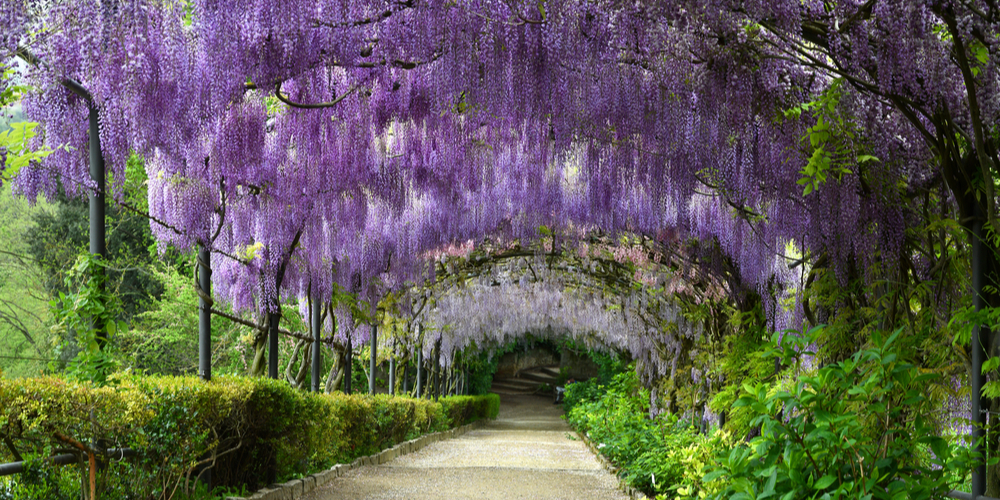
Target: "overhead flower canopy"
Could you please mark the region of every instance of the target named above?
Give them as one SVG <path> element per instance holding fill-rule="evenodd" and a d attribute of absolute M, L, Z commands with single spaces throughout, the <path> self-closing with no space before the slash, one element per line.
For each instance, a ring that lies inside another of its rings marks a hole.
<path fill-rule="evenodd" d="M 86 158 L 88 103 L 59 84 L 69 77 L 89 89 L 100 115 L 100 140 L 113 180 L 121 184 L 130 154 L 145 159 L 151 224 L 159 241 L 186 248 L 199 244 L 216 252 L 214 290 L 238 310 L 275 311 L 282 297 L 330 296 L 336 284 L 373 301 L 382 293 L 422 283 L 435 272 L 428 256 L 460 241 L 519 241 L 526 249 L 546 228 L 575 246 L 588 234 L 641 235 L 665 249 L 694 239 L 714 244 L 722 257 L 698 261 L 716 269 L 719 280 L 771 298 L 793 291 L 802 274 L 789 268 L 822 254 L 841 278 L 901 260 L 913 193 L 946 182 L 966 225 L 977 208 L 994 219 L 992 183 L 976 181 L 999 166 L 991 131 L 1000 116 L 995 35 L 1000 17 L 992 1 L 848 2 L 734 0 L 639 2 L 548 0 L 536 2 L 407 0 L 401 1 L 75 0 L 55 3 L 14 0 L 0 6 L 0 57 L 30 54 L 38 61 L 26 79 L 35 89 L 24 97 L 25 112 L 45 128 L 36 146 L 55 150 L 46 160 L 21 169 L 14 183 L 28 197 L 62 188 L 72 195 L 91 189 Z M 592 309 L 587 295 L 513 279 L 500 293 L 480 283 L 441 303 L 434 315 L 468 335 L 502 335 L 536 322 L 567 329 L 576 320 L 595 331 L 610 329 L 609 311 Z M 528 297 L 536 311 L 506 326 L 492 320 L 498 301 L 512 304 Z M 796 325 L 803 308 L 766 301 L 775 329 Z M 916 261 L 914 273 L 928 273 L 931 262 Z"/>

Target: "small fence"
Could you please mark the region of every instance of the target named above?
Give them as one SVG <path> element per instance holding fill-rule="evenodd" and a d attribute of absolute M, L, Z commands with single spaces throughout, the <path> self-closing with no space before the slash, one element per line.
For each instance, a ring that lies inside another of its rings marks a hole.
<path fill-rule="evenodd" d="M 84 452 L 61 454 L 49 457 L 45 461 L 55 465 L 66 465 L 76 463 L 82 464 L 88 461 L 87 454 Z M 103 459 L 114 460 L 119 461 L 136 456 L 137 452 L 130 448 L 113 448 L 106 450 Z M 18 474 L 24 472 L 26 466 L 24 461 L 13 462 L 0 464 L 0 477 Z"/>

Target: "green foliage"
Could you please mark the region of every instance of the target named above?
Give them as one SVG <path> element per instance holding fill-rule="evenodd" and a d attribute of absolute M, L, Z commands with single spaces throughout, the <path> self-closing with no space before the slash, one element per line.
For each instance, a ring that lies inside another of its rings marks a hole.
<path fill-rule="evenodd" d="M 153 270 L 153 276 L 163 285 L 164 291 L 160 297 L 152 300 L 147 310 L 136 315 L 129 330 L 121 332 L 115 344 L 116 356 L 123 367 L 141 370 L 151 374 L 175 375 L 192 374 L 197 370 L 198 358 L 198 306 L 199 300 L 192 276 L 185 276 L 172 266 L 167 266 L 162 270 Z M 242 327 L 226 319 L 217 317 L 212 321 L 213 373 L 220 374 L 245 372 L 244 360 L 239 349 Z M 217 303 L 216 308 L 224 310 L 224 306 Z"/>
<path fill-rule="evenodd" d="M 981 325 L 992 331 L 1000 331 L 1000 308 L 986 307 L 979 311 L 975 311 L 974 306 L 970 305 L 958 310 L 953 316 L 949 323 L 949 327 L 955 330 L 954 346 L 964 346 L 970 343 L 973 328 L 977 325 Z M 983 395 L 990 398 L 1000 398 L 1000 381 L 993 377 L 988 377 L 982 389 Z M 982 365 L 982 374 L 987 375 L 1000 373 L 1000 357 L 990 357 Z"/>
<path fill-rule="evenodd" d="M 168 248 L 160 252 L 152 235 L 148 218 L 116 203 L 109 203 L 105 219 L 107 246 L 107 287 L 120 297 L 122 306 L 120 319 L 131 321 L 134 315 L 147 309 L 151 301 L 163 294 L 163 286 L 155 274 L 168 266 L 176 269 L 182 275 L 193 276 L 193 255 L 185 255 Z M 69 198 L 59 193 L 54 200 L 55 210 L 39 211 L 33 218 L 34 224 L 27 233 L 28 252 L 47 275 L 45 283 L 53 296 L 69 291 L 64 285 L 64 276 L 71 269 L 79 255 L 89 250 L 89 214 L 88 201 L 84 198 Z M 109 179 L 111 198 L 118 199 L 136 210 L 143 211 L 146 203 L 146 177 L 144 167 L 140 159 L 134 156 L 128 161 L 123 179 Z"/>
<path fill-rule="evenodd" d="M 900 348 L 899 330 L 887 337 L 874 333 L 871 347 L 861 350 L 849 359 L 829 364 L 813 373 L 799 376 L 789 390 L 761 383 L 747 383 L 735 406 L 749 408 L 755 416 L 752 424 L 760 426 L 760 436 L 719 455 L 717 465 L 708 468 L 704 482 L 720 481 L 724 487 L 713 498 L 938 498 L 961 482 L 973 461 L 967 448 L 954 445 L 937 435 L 933 426 L 934 403 L 925 396 L 926 388 L 938 375 L 923 372 L 904 358 L 908 350 Z M 815 342 L 822 328 L 818 327 L 800 337 L 789 331 L 778 344 L 777 335 L 766 357 L 788 360 L 809 353 L 808 347 Z"/>
<path fill-rule="evenodd" d="M 40 458 L 25 460 L 25 470 L 14 479 L 9 479 L 7 485 L 0 481 L 0 500 L 38 499 L 55 500 L 75 500 L 79 498 L 80 484 L 79 477 L 71 474 L 60 473 L 61 466 L 52 465 L 51 463 Z"/>
<path fill-rule="evenodd" d="M 52 356 L 52 345 L 49 328 L 52 322 L 49 311 L 50 294 L 44 286 L 44 275 L 27 253 L 28 241 L 27 235 L 32 226 L 32 215 L 51 210 L 52 206 L 43 200 L 38 200 L 32 206 L 26 200 L 10 195 L 10 186 L 2 186 L 0 190 L 0 241 L 5 245 L 0 251 L 0 368 L 7 377 L 37 376 L 43 372 Z"/>
<path fill-rule="evenodd" d="M 140 454 L 134 459 L 111 463 L 99 472 L 98 486 L 104 498 L 177 498 L 195 493 L 195 469 L 200 462 L 214 460 L 213 481 L 221 487 L 258 489 L 271 463 L 275 465 L 279 479 L 304 475 L 339 462 L 348 462 L 426 433 L 440 431 L 481 418 L 495 418 L 500 400 L 496 395 L 441 398 L 441 402 L 384 396 L 319 395 L 294 390 L 286 382 L 259 378 L 217 377 L 208 383 L 192 377 L 149 377 L 116 374 L 105 387 L 51 377 L 36 379 L 0 379 L 0 437 L 12 440 L 23 455 L 41 457 L 66 444 L 53 437 L 60 433 L 83 443 L 101 442 L 134 448 Z M 69 466 L 58 473 L 79 476 L 78 469 Z M 5 447 L 0 448 L 0 461 L 12 460 Z"/>
<path fill-rule="evenodd" d="M 775 366 L 774 361 L 757 355 L 768 343 L 767 324 L 762 308 L 758 304 L 750 311 L 741 311 L 730 306 L 723 305 L 722 313 L 725 317 L 731 333 L 721 338 L 721 353 L 712 367 L 714 373 L 719 374 L 725 383 L 708 401 L 709 408 L 717 413 L 725 413 L 727 417 L 726 429 L 734 436 L 746 436 L 751 430 L 752 414 L 745 408 L 732 408 L 742 383 L 749 380 L 758 381 L 773 379 L 775 375 Z M 689 371 L 689 367 L 682 368 Z"/>
<path fill-rule="evenodd" d="M 703 461 L 725 445 L 725 435 L 718 433 L 711 437 L 701 434 L 689 422 L 681 421 L 675 415 L 663 414 L 653 419 L 649 418 L 649 391 L 641 388 L 633 368 L 615 376 L 608 386 L 602 386 L 593 381 L 574 383 L 567 388 L 566 402 L 568 406 L 567 419 L 579 432 L 586 435 L 620 469 L 619 473 L 624 482 L 651 495 L 658 494 L 685 496 L 701 488 L 702 478 L 698 473 L 704 465 Z"/>
<path fill-rule="evenodd" d="M 4 163 L 0 165 L 0 185 L 14 178 L 21 169 L 30 163 L 39 161 L 52 154 L 53 150 L 46 149 L 38 150 L 32 150 L 29 146 L 31 139 L 37 135 L 36 130 L 40 124 L 33 122 L 15 122 L 9 124 L 10 129 L 0 133 L 0 151 L 4 151 L 6 155 L 0 155 L 0 159 Z M 0 96 L 1 102 L 4 96 Z"/>
<path fill-rule="evenodd" d="M 785 118 L 799 119 L 803 113 L 808 113 L 815 118 L 816 123 L 807 129 L 803 142 L 808 141 L 811 154 L 806 166 L 799 172 L 803 177 L 796 182 L 804 186 L 803 195 L 807 195 L 819 188 L 831 174 L 839 181 L 843 175 L 853 173 L 848 167 L 852 165 L 858 165 L 871 161 L 880 161 L 876 157 L 865 154 L 855 154 L 853 143 L 857 135 L 857 126 L 838 109 L 843 93 L 843 78 L 833 79 L 829 88 L 820 94 L 817 100 L 796 106 L 784 112 Z"/>
<path fill-rule="evenodd" d="M 598 372 L 597 379 L 599 384 L 606 385 L 610 383 L 615 376 L 631 369 L 629 366 L 630 360 L 625 356 L 613 351 L 606 352 L 595 350 L 582 343 L 570 338 L 565 338 L 557 346 L 560 352 L 568 349 L 578 353 L 583 353 L 593 361 L 598 368 Z"/>
<path fill-rule="evenodd" d="M 112 357 L 102 346 L 119 331 L 128 328 L 123 322 L 117 321 L 119 303 L 116 296 L 107 292 L 105 288 L 105 266 L 100 258 L 85 252 L 79 256 L 76 264 L 66 278 L 66 287 L 74 291 L 68 294 L 61 293 L 59 298 L 50 302 L 56 325 L 52 328 L 63 340 L 58 352 L 72 352 L 72 357 L 66 367 L 67 373 L 71 378 L 103 384 L 116 365 Z"/>
<path fill-rule="evenodd" d="M 467 358 L 466 366 L 469 371 L 469 393 L 472 395 L 488 395 L 492 385 L 493 378 L 498 366 L 499 356 L 493 355 L 485 351 L 480 351 L 474 357 Z"/>
<path fill-rule="evenodd" d="M 489 394 L 482 396 L 451 396 L 440 398 L 439 402 L 442 406 L 445 414 L 449 421 L 454 422 L 472 422 L 484 418 L 495 419 L 499 413 L 500 397 L 496 394 Z"/>
<path fill-rule="evenodd" d="M 603 396 L 606 391 L 606 387 L 599 383 L 599 379 L 590 379 L 590 380 L 579 382 L 575 382 L 566 386 L 563 401 L 563 408 L 568 416 L 576 406 L 582 403 L 592 403 L 598 401 Z"/>

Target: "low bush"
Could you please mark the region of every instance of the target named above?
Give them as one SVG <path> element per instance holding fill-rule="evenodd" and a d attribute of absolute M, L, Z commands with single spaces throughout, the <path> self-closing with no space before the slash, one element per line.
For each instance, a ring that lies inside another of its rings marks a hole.
<path fill-rule="evenodd" d="M 606 391 L 606 386 L 599 383 L 599 379 L 593 378 L 586 381 L 576 382 L 566 385 L 563 400 L 563 409 L 568 416 L 572 409 L 581 403 L 592 403 L 598 401 L 603 396 Z"/>
<path fill-rule="evenodd" d="M 907 359 L 914 350 L 900 347 L 899 330 L 890 335 L 872 334 L 871 347 L 858 351 L 852 357 L 797 376 L 790 388 L 747 383 L 735 406 L 749 408 L 753 418 L 752 425 L 760 425 L 760 435 L 717 456 L 716 465 L 707 469 L 704 479 L 718 481 L 725 486 L 715 493 L 714 498 L 811 498 L 922 499 L 939 498 L 963 483 L 976 458 L 967 447 L 939 436 L 934 423 L 937 406 L 928 396 L 928 388 L 940 375 L 920 369 Z M 791 360 L 809 353 L 819 331 L 818 327 L 804 336 L 786 335 L 779 341 L 775 338 L 764 356 Z"/>
<path fill-rule="evenodd" d="M 640 387 L 634 368 L 615 376 L 607 386 L 600 385 L 595 380 L 571 384 L 567 389 L 565 404 L 569 423 L 591 440 L 605 456 L 620 468 L 619 475 L 625 483 L 652 496 L 657 494 L 684 495 L 701 488 L 701 469 L 704 465 L 703 460 L 714 455 L 716 448 L 725 447 L 724 434 L 708 436 L 699 433 L 689 422 L 680 420 L 675 415 L 663 414 L 649 419 L 649 390 Z"/>
<path fill-rule="evenodd" d="M 219 377 L 208 383 L 193 377 L 161 377 L 114 376 L 104 388 L 53 377 L 34 379 L 0 379 L 0 458 L 2 462 L 43 457 L 85 447 L 113 448 L 128 447 L 139 451 L 136 458 L 102 465 L 96 486 L 104 498 L 132 499 L 171 498 L 193 491 L 198 469 L 212 464 L 213 484 L 223 487 L 256 489 L 270 480 L 299 476 L 372 453 L 426 433 L 439 431 L 483 418 L 496 418 L 499 402 L 497 395 L 445 397 L 438 402 L 400 397 L 332 394 L 322 395 L 299 392 L 282 382 L 259 378 Z M 56 488 L 61 483 L 50 476 L 59 469 L 42 465 L 34 475 L 25 475 L 13 484 L 0 485 L 0 498 L 7 494 L 19 499 L 16 488 Z M 79 485 L 79 469 L 74 466 L 66 468 Z M 32 482 L 28 476 L 45 479 Z"/>
<path fill-rule="evenodd" d="M 769 498 L 785 500 L 801 498 L 925 499 L 940 498 L 965 482 L 976 456 L 958 439 L 939 436 L 939 403 L 927 395 L 940 375 L 920 368 L 911 362 L 914 350 L 895 334 L 872 333 L 870 345 L 847 359 L 815 369 L 796 366 L 796 360 L 811 356 L 820 328 L 803 334 L 776 336 L 755 355 L 772 366 L 777 358 L 787 368 L 779 377 L 747 384 L 734 396 L 733 405 L 747 421 L 739 425 L 759 429 L 758 435 L 747 441 L 737 441 L 721 430 L 702 435 L 690 424 L 668 413 L 649 418 L 649 392 L 640 386 L 633 371 L 617 375 L 607 387 L 592 383 L 572 384 L 566 391 L 567 419 L 579 432 L 584 433 L 620 470 L 622 481 L 658 499 L 736 499 Z"/>

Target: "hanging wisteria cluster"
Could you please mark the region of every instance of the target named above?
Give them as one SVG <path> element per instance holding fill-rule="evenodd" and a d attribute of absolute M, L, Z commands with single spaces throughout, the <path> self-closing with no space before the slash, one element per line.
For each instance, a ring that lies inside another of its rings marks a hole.
<path fill-rule="evenodd" d="M 16 178 L 20 193 L 51 195 L 59 183 L 70 195 L 91 188 L 86 165 L 86 103 L 58 84 L 71 76 L 89 89 L 100 112 L 103 155 L 118 182 L 130 153 L 146 159 L 151 223 L 158 240 L 184 248 L 204 244 L 216 253 L 215 291 L 238 310 L 275 311 L 283 296 L 330 295 L 336 284 L 374 303 L 383 295 L 435 277 L 427 256 L 450 245 L 487 238 L 526 243 L 538 239 L 542 225 L 565 237 L 597 231 L 612 235 L 640 234 L 669 247 L 693 238 L 717 244 L 749 290 L 772 299 L 763 304 L 776 329 L 794 325 L 800 311 L 780 304 L 797 298 L 792 246 L 805 255 L 827 255 L 841 280 L 900 258 L 908 217 L 906 190 L 946 180 L 964 216 L 973 213 L 969 174 L 998 160 L 984 129 L 1000 117 L 996 36 L 1000 15 L 992 2 L 947 0 L 866 2 L 691 0 L 628 4 L 572 0 L 525 2 L 410 0 L 193 0 L 75 0 L 52 5 L 16 0 L 0 6 L 0 61 L 22 48 L 41 60 L 28 77 L 36 90 L 24 99 L 27 114 L 44 125 L 43 143 L 56 150 L 44 163 L 24 169 Z M 633 303 L 614 319 L 604 296 L 560 289 L 566 285 L 557 276 L 550 282 L 514 280 L 501 287 L 478 282 L 441 299 L 426 321 L 450 326 L 452 348 L 549 326 L 581 337 L 600 331 L 605 344 L 627 349 L 664 374 L 675 342 L 634 315 L 648 308 L 646 294 L 614 298 Z M 825 143 L 829 165 L 850 164 L 803 193 L 803 169 L 817 153 L 817 144 L 802 140 L 819 123 L 833 124 L 836 142 Z M 951 55 L 959 43 L 973 44 L 973 60 L 955 63 Z M 677 313 L 668 306 L 657 313 L 671 322 Z M 693 335 L 697 328 L 684 326 L 677 335 Z"/>

